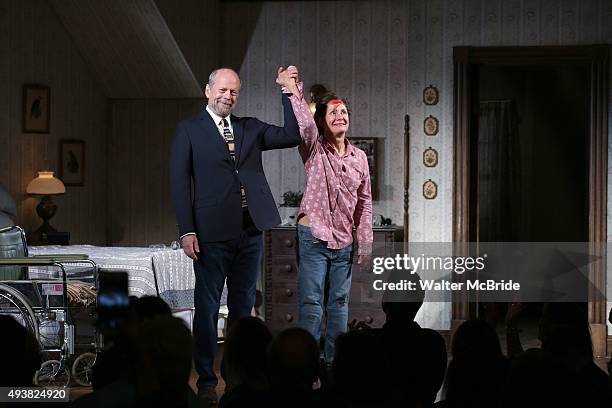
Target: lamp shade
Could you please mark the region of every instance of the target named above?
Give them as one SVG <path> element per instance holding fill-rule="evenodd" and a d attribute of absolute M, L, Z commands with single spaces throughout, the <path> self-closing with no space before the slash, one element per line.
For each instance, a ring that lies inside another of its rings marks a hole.
<path fill-rule="evenodd" d="M 54 172 L 50 171 L 39 171 L 37 177 L 30 182 L 27 187 L 26 191 L 28 194 L 47 195 L 51 195 L 64 194 L 66 190 L 63 182 L 54 176 Z"/>
<path fill-rule="evenodd" d="M 314 115 L 316 111 L 316 103 L 314 102 L 310 102 L 309 105 L 310 113 L 311 111 L 312 115 Z"/>

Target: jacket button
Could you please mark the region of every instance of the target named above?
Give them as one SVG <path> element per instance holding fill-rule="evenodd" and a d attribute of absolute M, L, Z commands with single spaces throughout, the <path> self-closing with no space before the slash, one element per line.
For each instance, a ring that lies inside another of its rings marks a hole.
<path fill-rule="evenodd" d="M 238 170 L 236 168 L 235 173 L 236 174 L 238 174 Z"/>

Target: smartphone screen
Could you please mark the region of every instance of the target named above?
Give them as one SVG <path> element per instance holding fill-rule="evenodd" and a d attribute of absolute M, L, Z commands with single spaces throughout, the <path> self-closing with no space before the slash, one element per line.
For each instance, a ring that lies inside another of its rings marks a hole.
<path fill-rule="evenodd" d="M 129 311 L 128 280 L 128 276 L 126 272 L 109 272 L 101 271 L 99 274 L 99 290 L 97 300 L 98 324 L 101 329 L 116 329 L 122 321 L 126 318 Z"/>

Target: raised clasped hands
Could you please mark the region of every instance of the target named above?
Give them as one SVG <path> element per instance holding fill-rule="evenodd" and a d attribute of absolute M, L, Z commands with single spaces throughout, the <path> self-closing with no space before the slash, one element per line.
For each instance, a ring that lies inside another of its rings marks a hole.
<path fill-rule="evenodd" d="M 282 67 L 278 67 L 276 83 L 284 87 L 290 92 L 295 95 L 299 95 L 300 94 L 297 86 L 297 82 L 299 82 L 299 72 L 296 66 L 291 65 L 286 68 Z"/>

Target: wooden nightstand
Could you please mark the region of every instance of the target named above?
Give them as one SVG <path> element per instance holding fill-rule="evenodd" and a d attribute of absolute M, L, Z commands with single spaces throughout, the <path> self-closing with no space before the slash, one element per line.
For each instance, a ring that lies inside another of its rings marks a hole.
<path fill-rule="evenodd" d="M 70 245 L 70 232 L 56 232 L 45 234 L 40 234 L 36 232 L 28 232 L 26 235 L 27 244 L 32 246 L 49 245 Z"/>

